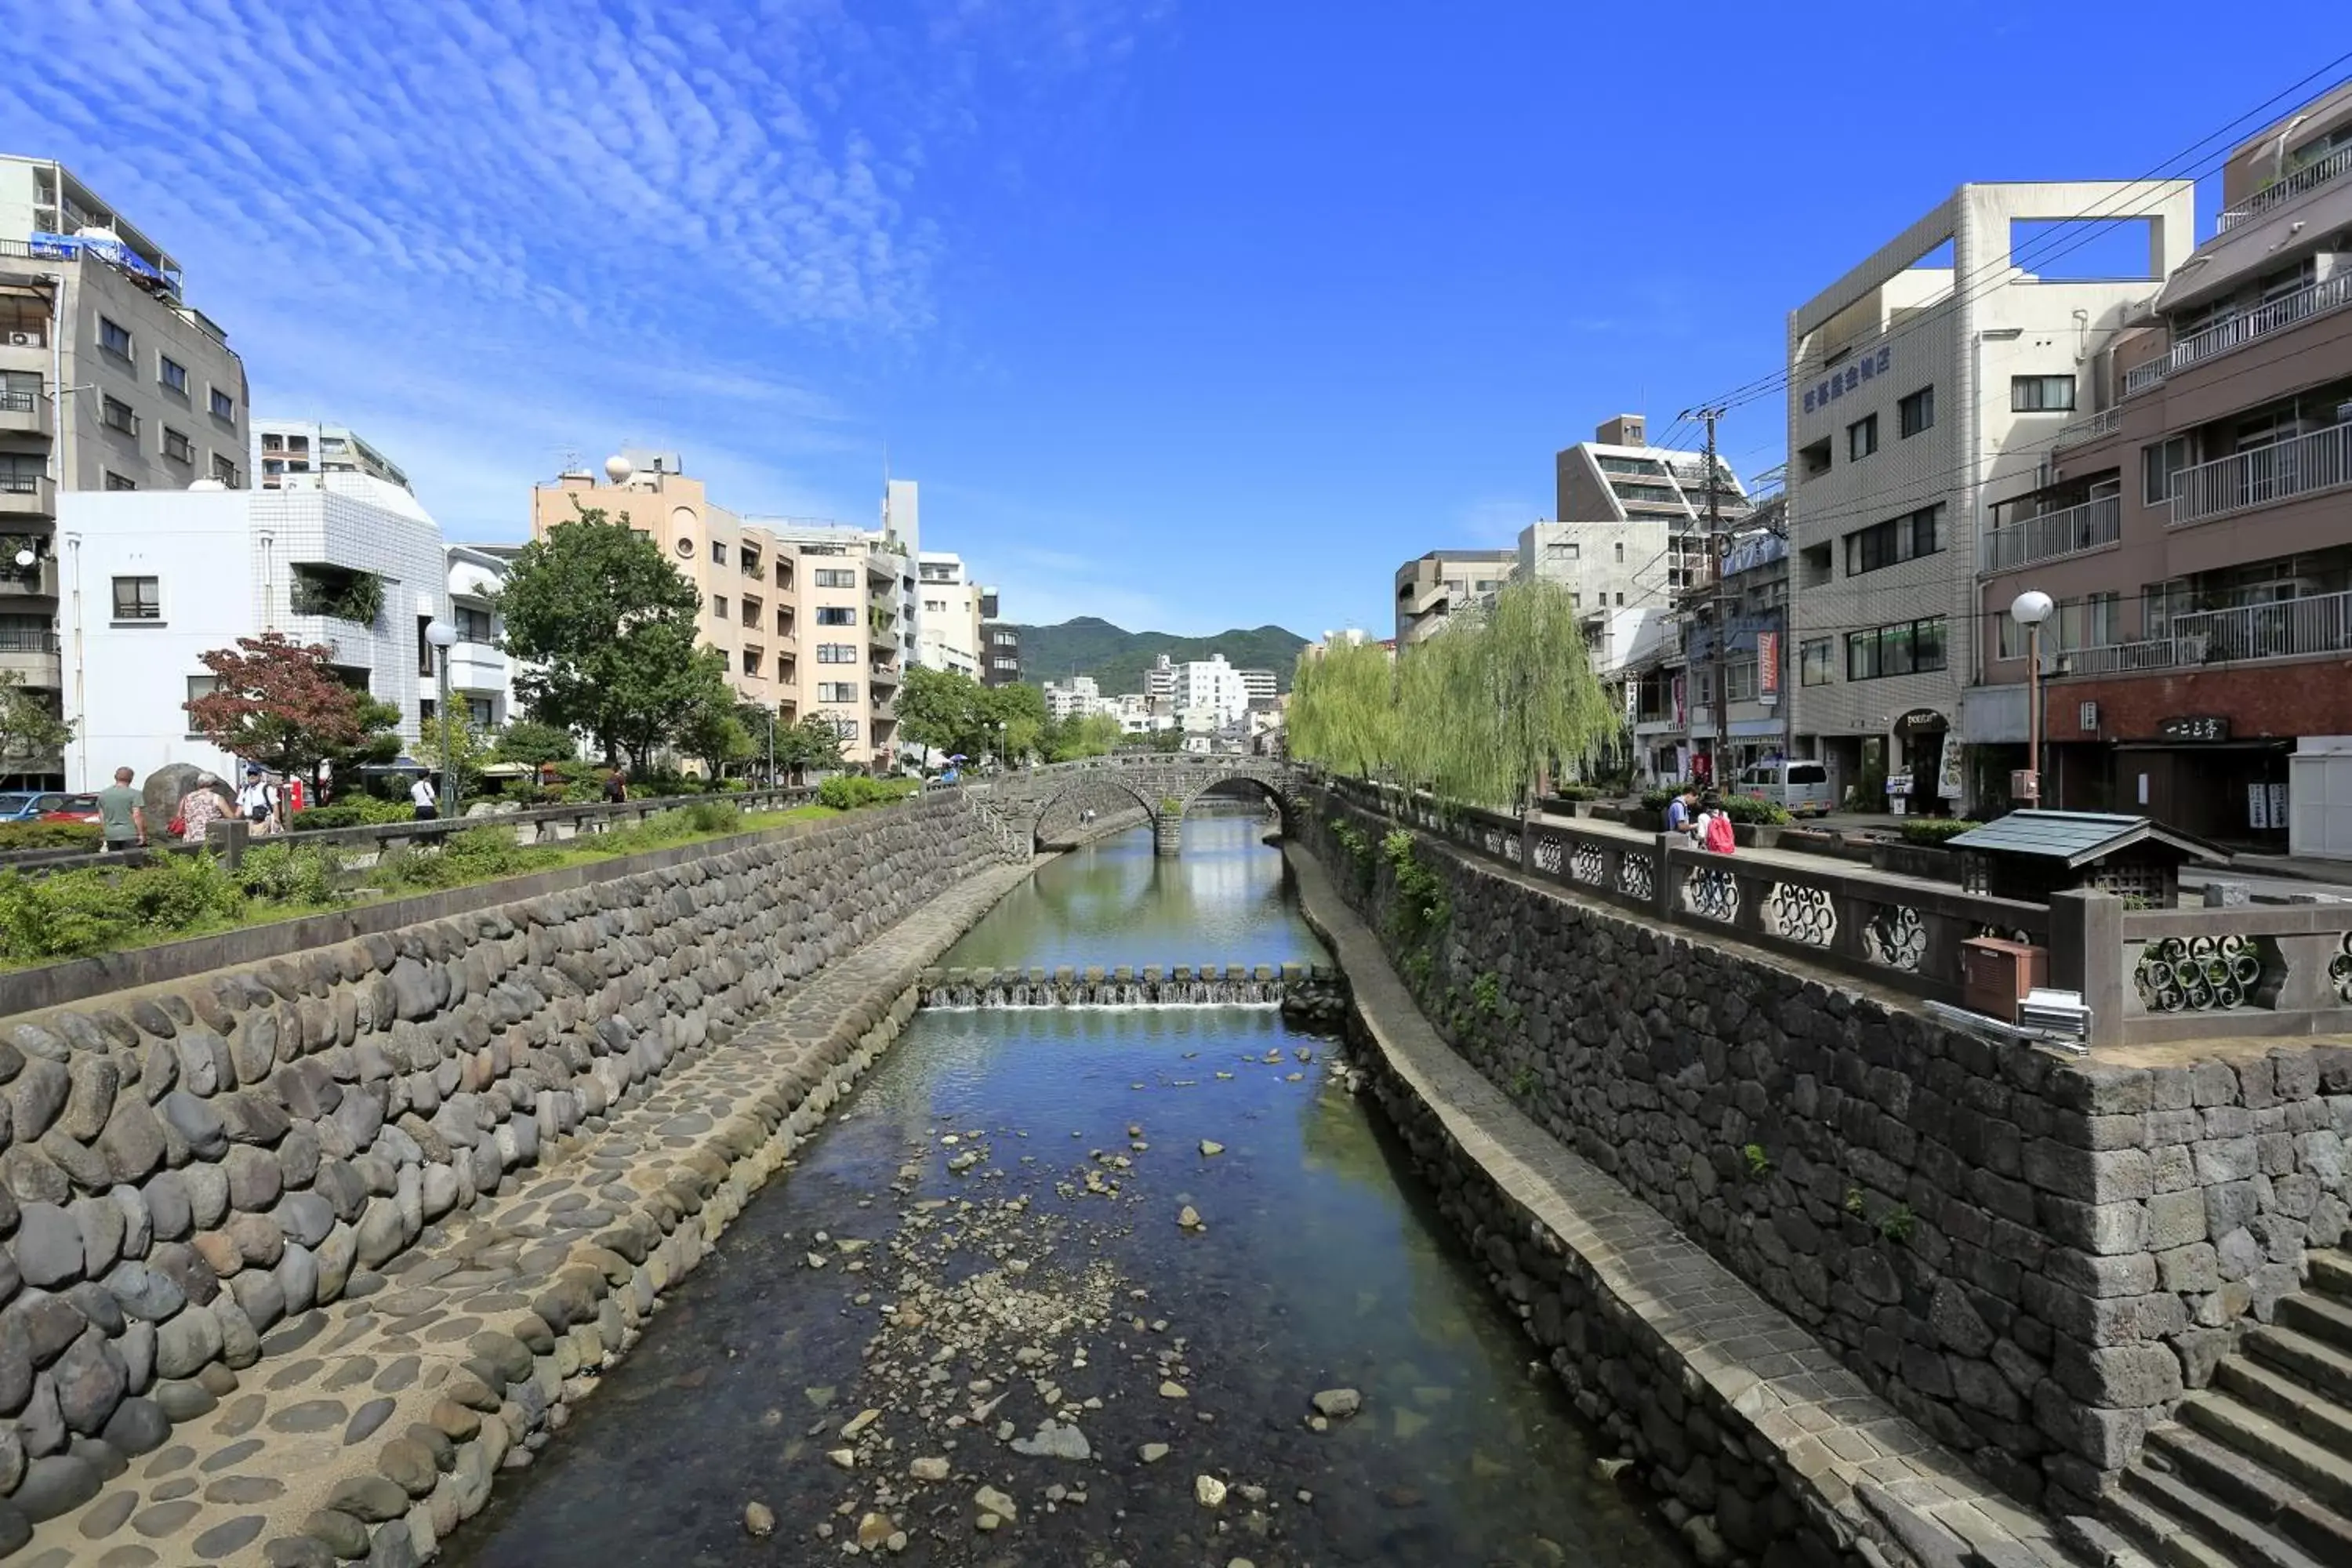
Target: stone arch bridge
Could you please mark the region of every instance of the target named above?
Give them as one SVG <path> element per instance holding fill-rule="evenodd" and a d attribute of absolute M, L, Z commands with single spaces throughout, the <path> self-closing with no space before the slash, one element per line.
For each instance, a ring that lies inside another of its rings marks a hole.
<path fill-rule="evenodd" d="M 1268 757 L 1150 753 L 1094 758 L 1001 774 L 964 785 L 974 805 L 997 816 L 1024 847 L 1033 847 L 1038 823 L 1055 804 L 1080 794 L 1100 800 L 1126 796 L 1145 812 L 1152 824 L 1157 854 L 1172 857 L 1181 850 L 1182 818 L 1194 802 L 1215 786 L 1245 784 L 1277 807 L 1286 835 L 1293 834 L 1303 775 L 1282 760 Z"/>

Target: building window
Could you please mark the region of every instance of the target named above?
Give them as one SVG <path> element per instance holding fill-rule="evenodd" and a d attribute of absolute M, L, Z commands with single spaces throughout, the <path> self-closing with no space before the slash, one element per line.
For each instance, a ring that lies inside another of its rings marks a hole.
<path fill-rule="evenodd" d="M 728 597 L 722 595 L 712 594 L 709 602 L 710 606 L 709 613 L 713 618 L 723 622 L 728 616 L 730 612 Z"/>
<path fill-rule="evenodd" d="M 187 372 L 184 366 L 166 355 L 158 355 L 158 382 L 164 389 L 183 399 L 187 396 Z"/>
<path fill-rule="evenodd" d="M 817 662 L 821 664 L 854 664 L 858 662 L 859 649 L 856 645 L 828 644 L 819 644 L 817 649 Z"/>
<path fill-rule="evenodd" d="M 1846 679 L 1853 681 L 1941 670 L 1946 668 L 1943 617 L 1909 621 L 1847 635 Z"/>
<path fill-rule="evenodd" d="M 1580 546 L 1573 542 L 1553 542 L 1546 546 L 1547 558 L 1557 561 L 1575 561 L 1580 559 Z"/>
<path fill-rule="evenodd" d="M 751 677 L 758 677 L 761 674 L 762 650 L 747 648 L 742 651 L 742 674 Z"/>
<path fill-rule="evenodd" d="M 133 350 L 133 338 L 129 331 L 110 319 L 101 315 L 99 319 L 99 345 L 103 352 L 125 361 L 131 359 Z"/>
<path fill-rule="evenodd" d="M 814 574 L 814 586 L 821 588 L 853 588 L 856 586 L 856 574 L 852 570 L 834 568 L 817 568 Z"/>
<path fill-rule="evenodd" d="M 1941 503 L 1845 535 L 1846 574 L 1851 577 L 1941 552 L 1940 516 Z"/>
<path fill-rule="evenodd" d="M 239 469 L 233 460 L 224 455 L 215 453 L 213 457 L 211 466 L 212 472 L 211 477 L 227 488 L 235 489 L 238 487 L 240 480 Z"/>
<path fill-rule="evenodd" d="M 117 576 L 112 579 L 113 619 L 118 621 L 157 620 L 161 619 L 159 579 L 153 576 Z"/>
<path fill-rule="evenodd" d="M 709 546 L 711 562 L 716 564 L 723 565 L 728 562 L 727 548 L 723 542 L 712 540 Z"/>
<path fill-rule="evenodd" d="M 422 723 L 430 724 L 437 715 L 437 703 L 436 698 L 420 698 L 419 706 L 419 717 Z"/>
<path fill-rule="evenodd" d="M 102 488 L 108 491 L 125 491 L 135 490 L 138 487 L 133 479 L 110 470 L 102 470 Z"/>
<path fill-rule="evenodd" d="M 184 465 L 193 463 L 194 448 L 189 437 L 185 433 L 165 426 L 163 433 L 162 448 L 163 456 L 169 459 Z"/>
<path fill-rule="evenodd" d="M 854 704 L 859 700 L 859 687 L 854 682 L 820 681 L 818 685 L 817 700 L 822 703 Z"/>
<path fill-rule="evenodd" d="M 478 730 L 486 730 L 495 727 L 494 704 L 489 699 L 469 698 L 467 700 L 470 722 Z"/>
<path fill-rule="evenodd" d="M 845 742 L 855 742 L 858 737 L 859 721 L 839 716 L 829 716 L 836 736 Z"/>
<path fill-rule="evenodd" d="M 763 606 L 761 601 L 746 596 L 740 600 L 740 623 L 744 627 L 756 630 L 761 626 Z"/>
<path fill-rule="evenodd" d="M 452 616 L 462 643 L 488 644 L 494 641 L 493 616 L 488 610 L 458 605 L 453 608 Z"/>
<path fill-rule="evenodd" d="M 946 601 L 927 599 L 922 602 L 922 608 L 926 614 L 943 614 L 946 609 Z"/>
<path fill-rule="evenodd" d="M 1622 542 L 1616 542 L 1613 547 L 1613 556 L 1614 563 L 1622 564 L 1625 560 L 1625 544 Z"/>
<path fill-rule="evenodd" d="M 1874 413 L 1847 426 L 1849 460 L 1858 460 L 1874 453 L 1878 447 L 1878 418 Z"/>
<path fill-rule="evenodd" d="M 1902 398 L 1898 405 L 1898 425 L 1900 437 L 1907 438 L 1931 428 L 1935 422 L 1934 387 L 1929 385 Z"/>
<path fill-rule="evenodd" d="M 103 396 L 101 402 L 101 422 L 109 429 L 123 434 L 137 436 L 140 426 L 136 413 L 129 405 L 110 396 Z"/>
<path fill-rule="evenodd" d="M 831 626 L 853 626 L 857 624 L 857 613 L 854 607 L 843 606 L 821 606 L 814 612 L 817 625 Z"/>
<path fill-rule="evenodd" d="M 2012 411 L 2040 413 L 2074 411 L 2075 405 L 2075 379 L 2071 375 L 2026 375 L 2011 377 Z"/>
<path fill-rule="evenodd" d="M 794 627 L 792 609 L 784 606 L 779 606 L 775 614 L 775 633 L 781 637 L 791 637 L 794 635 Z"/>
<path fill-rule="evenodd" d="M 215 692 L 219 684 L 218 677 L 208 674 L 185 676 L 185 703 L 189 705 Z M 192 740 L 199 735 L 192 720 L 185 732 Z"/>
<path fill-rule="evenodd" d="M 1831 438 L 1823 437 L 1798 450 L 1798 458 L 1801 479 L 1809 480 L 1829 473 L 1833 466 Z"/>
<path fill-rule="evenodd" d="M 2144 500 L 2147 505 L 2153 507 L 2166 502 L 2172 494 L 2180 471 L 2193 465 L 2193 443 L 2190 437 L 2181 436 L 2143 447 Z"/>
<path fill-rule="evenodd" d="M 215 386 L 209 393 L 209 410 L 213 417 L 226 422 L 235 422 L 236 405 L 235 399 Z"/>
<path fill-rule="evenodd" d="M 1726 703 L 1753 701 L 1757 696 L 1758 665 L 1752 658 L 1727 664 L 1725 670 Z"/>

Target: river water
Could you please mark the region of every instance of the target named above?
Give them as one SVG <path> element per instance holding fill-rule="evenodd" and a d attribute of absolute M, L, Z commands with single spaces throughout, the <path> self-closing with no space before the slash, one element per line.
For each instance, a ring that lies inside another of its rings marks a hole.
<path fill-rule="evenodd" d="M 924 1011 L 792 1171 L 751 1205 L 562 1435 L 448 1543 L 460 1568 L 588 1563 L 680 1568 L 841 1562 L 866 1525 L 869 1557 L 991 1568 L 1177 1568 L 1360 1563 L 1408 1568 L 1685 1563 L 1673 1532 L 1593 1473 L 1589 1435 L 1418 1189 L 1372 1107 L 1331 1071 L 1337 1041 L 1292 1031 L 1271 1007 Z M 1148 827 L 1047 862 L 942 960 L 965 965 L 1274 963 L 1325 956 L 1294 909 L 1263 816 L 1193 816 L 1180 858 L 1155 860 Z M 1314 1430 L 1312 1396 L 1342 1387 L 1360 1394 L 1360 1412 Z M 746 1532 L 749 1502 L 773 1511 L 772 1539 Z M 1013 1510 L 982 1529 L 982 1486 Z M 945 1460 L 949 1479 L 909 1479 L 916 1459 Z"/>

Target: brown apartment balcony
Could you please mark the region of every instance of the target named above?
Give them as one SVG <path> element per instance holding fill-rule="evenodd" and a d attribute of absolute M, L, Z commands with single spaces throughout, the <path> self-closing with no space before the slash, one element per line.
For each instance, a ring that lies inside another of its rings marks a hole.
<path fill-rule="evenodd" d="M 2165 384 L 2189 368 L 2352 305 L 2352 271 L 2325 279 L 2229 314 L 2173 342 L 2168 353 L 2123 372 L 2123 397 L 2130 399 Z"/>
<path fill-rule="evenodd" d="M 2119 493 L 2106 493 L 1996 526 L 1983 532 L 1980 542 L 1980 573 L 1989 576 L 2041 563 L 2096 550 L 2121 540 L 2122 501 Z M 1995 503 L 1996 520 L 2002 506 L 2028 503 L 2025 497 L 2015 502 Z"/>
<path fill-rule="evenodd" d="M 2216 231 L 2225 233 L 2258 219 L 2336 180 L 2352 174 L 2352 145 L 2336 148 L 2332 153 L 2286 174 L 2220 215 Z"/>
<path fill-rule="evenodd" d="M 2169 526 L 2178 530 L 2352 487 L 2352 419 L 2306 434 L 2264 445 L 2179 470 L 2171 479 Z"/>

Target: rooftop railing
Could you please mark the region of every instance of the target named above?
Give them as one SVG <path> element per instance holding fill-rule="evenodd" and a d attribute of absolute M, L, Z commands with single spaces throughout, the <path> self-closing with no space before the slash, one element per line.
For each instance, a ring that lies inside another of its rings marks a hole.
<path fill-rule="evenodd" d="M 2352 145 L 2347 145 L 2293 172 L 2258 192 L 2241 205 L 2224 210 L 2218 220 L 2218 232 L 2225 232 L 2254 219 L 2352 171 Z"/>

